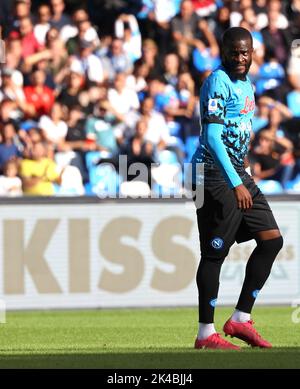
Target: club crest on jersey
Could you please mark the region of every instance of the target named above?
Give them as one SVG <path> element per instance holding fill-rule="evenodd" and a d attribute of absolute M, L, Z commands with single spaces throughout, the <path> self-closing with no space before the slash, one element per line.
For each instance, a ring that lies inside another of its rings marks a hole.
<path fill-rule="evenodd" d="M 208 111 L 211 112 L 215 112 L 217 109 L 218 100 L 216 99 L 209 99 L 208 107 Z"/>
<path fill-rule="evenodd" d="M 254 100 L 250 100 L 248 96 L 247 95 L 245 102 L 244 108 L 239 112 L 242 114 L 246 114 L 255 109 L 255 102 Z"/>
<path fill-rule="evenodd" d="M 224 245 L 224 241 L 220 237 L 216 237 L 211 240 L 211 245 L 214 249 L 218 250 L 222 249 Z"/>

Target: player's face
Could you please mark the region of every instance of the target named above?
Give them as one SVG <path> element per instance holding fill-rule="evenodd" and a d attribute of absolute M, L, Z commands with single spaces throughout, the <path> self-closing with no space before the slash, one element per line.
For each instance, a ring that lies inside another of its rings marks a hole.
<path fill-rule="evenodd" d="M 240 40 L 234 41 L 229 44 L 223 48 L 222 58 L 223 64 L 233 77 L 240 79 L 244 79 L 250 68 L 252 61 L 252 54 L 253 50 L 252 43 L 250 39 L 242 39 Z"/>

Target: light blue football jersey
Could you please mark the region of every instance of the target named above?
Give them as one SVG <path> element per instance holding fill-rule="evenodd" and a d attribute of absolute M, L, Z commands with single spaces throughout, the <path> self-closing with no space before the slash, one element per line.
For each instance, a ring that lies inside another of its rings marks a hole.
<path fill-rule="evenodd" d="M 231 162 L 235 168 L 242 168 L 244 164 L 244 159 L 247 154 L 250 139 L 252 118 L 254 114 L 255 107 L 254 92 L 250 79 L 247 76 L 245 81 L 230 78 L 223 66 L 221 66 L 210 74 L 201 87 L 200 96 L 200 110 L 201 118 L 200 129 L 201 127 L 199 145 L 192 159 L 193 163 L 204 163 L 204 166 L 212 167 L 216 165 L 214 160 L 206 145 L 207 127 L 207 123 L 218 123 L 223 125 L 222 139 Z"/>

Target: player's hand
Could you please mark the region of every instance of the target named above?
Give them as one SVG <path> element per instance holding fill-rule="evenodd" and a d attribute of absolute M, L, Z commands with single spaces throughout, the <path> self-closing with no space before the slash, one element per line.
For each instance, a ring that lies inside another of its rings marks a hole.
<path fill-rule="evenodd" d="M 234 193 L 238 204 L 238 208 L 245 210 L 251 208 L 253 204 L 252 197 L 250 193 L 246 187 L 242 184 L 234 188 Z"/>

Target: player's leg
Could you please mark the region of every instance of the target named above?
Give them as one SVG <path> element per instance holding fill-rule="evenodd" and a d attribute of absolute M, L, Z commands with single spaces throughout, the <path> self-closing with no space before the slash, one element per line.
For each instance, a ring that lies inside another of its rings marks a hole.
<path fill-rule="evenodd" d="M 229 320 L 225 324 L 223 329 L 226 335 L 239 338 L 254 347 L 256 346 L 264 348 L 268 348 L 272 347 L 271 343 L 261 337 L 261 336 L 253 326 L 254 323 L 251 319 L 251 312 L 257 296 L 268 278 L 274 261 L 283 244 L 283 240 L 279 230 L 274 229 L 257 233 L 256 241 L 257 245 L 250 257 L 247 264 L 245 277 L 241 293 L 235 311 Z"/>
<path fill-rule="evenodd" d="M 214 317 L 215 307 L 218 295 L 219 285 L 219 279 L 221 267 L 224 261 L 225 257 L 217 258 L 205 256 L 202 256 L 198 267 L 196 279 L 198 291 L 198 302 L 199 324 L 198 338 L 203 339 L 216 332 L 214 325 Z"/>
<path fill-rule="evenodd" d="M 228 349 L 239 350 L 240 348 L 222 338 L 216 331 L 214 324 L 214 317 L 215 307 L 218 295 L 219 283 L 219 277 L 222 264 L 224 261 L 225 257 L 216 258 L 203 255 L 201 258 L 198 269 L 196 278 L 197 282 L 198 294 L 199 324 L 198 332 L 195 344 L 195 348 L 211 348 Z"/>
<path fill-rule="evenodd" d="M 270 274 L 272 266 L 276 257 L 283 245 L 283 239 L 278 229 L 271 230 L 263 231 L 255 233 L 255 237 L 257 245 L 251 255 L 247 263 L 245 277 L 242 289 L 236 308 L 239 311 L 250 314 L 259 291 L 262 289 Z"/>
<path fill-rule="evenodd" d="M 250 183 L 249 189 L 254 193 L 252 209 L 244 213 L 243 223 L 247 226 L 249 232 L 256 241 L 257 245 L 253 251 L 247 263 L 244 282 L 240 296 L 235 311 L 231 317 L 224 325 L 224 332 L 229 335 L 235 336 L 245 341 L 253 346 L 267 347 L 271 347 L 270 343 L 261 338 L 257 332 L 253 327 L 253 323 L 251 320 L 251 312 L 257 296 L 259 292 L 263 287 L 269 276 L 273 263 L 283 244 L 283 240 L 272 212 L 266 200 L 263 195 L 253 183 Z"/>
<path fill-rule="evenodd" d="M 242 218 L 241 211 L 237 208 L 233 193 L 229 188 L 220 186 L 219 188 L 211 188 L 205 191 L 205 202 L 202 208 L 197 210 L 197 217 L 201 248 L 201 258 L 198 269 L 196 278 L 198 290 L 199 324 L 199 328 L 195 346 L 197 348 L 207 347 L 208 348 L 225 348 L 238 349 L 237 347 L 222 339 L 216 332 L 214 325 L 214 314 L 216 302 L 218 294 L 220 270 L 226 256 L 235 240 L 235 235 Z"/>

